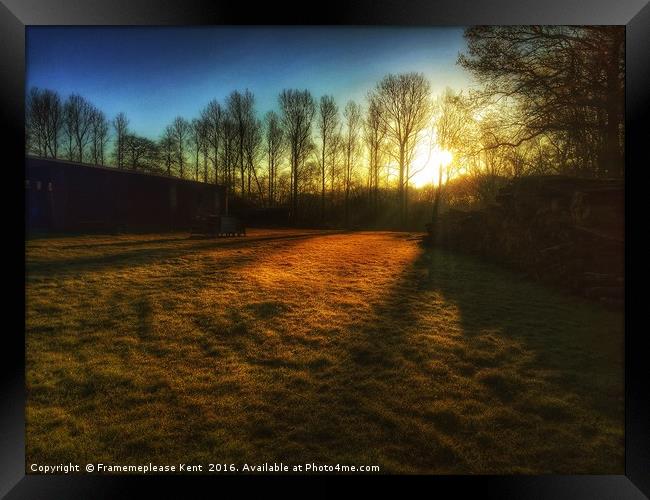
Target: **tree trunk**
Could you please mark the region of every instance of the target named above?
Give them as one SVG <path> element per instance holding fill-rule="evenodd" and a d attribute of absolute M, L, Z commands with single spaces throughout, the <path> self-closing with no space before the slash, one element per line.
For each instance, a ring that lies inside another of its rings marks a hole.
<path fill-rule="evenodd" d="M 197 146 L 196 156 L 195 161 L 196 159 L 195 168 L 195 179 L 198 183 L 199 177 L 199 149 Z"/>
<path fill-rule="evenodd" d="M 296 147 L 294 147 L 293 157 L 292 188 L 292 216 L 294 224 L 297 222 L 297 218 L 298 202 L 297 198 L 298 196 L 298 152 Z"/>
<path fill-rule="evenodd" d="M 400 218 L 400 222 L 403 227 L 406 223 L 405 202 L 405 187 L 404 183 L 405 163 L 405 145 L 400 143 L 399 160 L 399 177 L 398 194 L 398 198 Z"/>
<path fill-rule="evenodd" d="M 323 137 L 322 146 L 322 162 L 321 166 L 322 176 L 321 204 L 321 222 L 324 223 L 325 219 L 325 178 L 326 174 L 325 159 L 325 154 L 326 142 L 325 137 Z M 325 133 L 322 134 L 325 136 Z"/>

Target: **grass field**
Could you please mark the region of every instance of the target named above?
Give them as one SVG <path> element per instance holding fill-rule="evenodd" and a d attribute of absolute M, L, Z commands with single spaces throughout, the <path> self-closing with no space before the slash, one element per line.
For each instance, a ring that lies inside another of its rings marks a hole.
<path fill-rule="evenodd" d="M 186 234 L 69 237 L 28 240 L 26 256 L 27 463 L 95 462 L 114 463 L 258 463 L 265 462 L 381 465 L 381 472 L 449 473 L 624 473 L 623 316 L 467 258 L 438 251 L 424 252 L 414 234 L 378 232 L 345 233 L 289 230 L 251 230 L 245 239 L 192 239 Z"/>

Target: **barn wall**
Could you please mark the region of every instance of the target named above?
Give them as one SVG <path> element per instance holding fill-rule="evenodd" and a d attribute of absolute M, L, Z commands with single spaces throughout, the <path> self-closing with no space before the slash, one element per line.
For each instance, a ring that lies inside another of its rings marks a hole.
<path fill-rule="evenodd" d="M 26 204 L 26 227 L 30 231 L 61 232 L 179 230 L 190 229 L 192 218 L 200 211 L 219 214 L 225 205 L 225 188 L 218 186 L 157 175 L 43 159 L 27 158 L 25 174 Z"/>

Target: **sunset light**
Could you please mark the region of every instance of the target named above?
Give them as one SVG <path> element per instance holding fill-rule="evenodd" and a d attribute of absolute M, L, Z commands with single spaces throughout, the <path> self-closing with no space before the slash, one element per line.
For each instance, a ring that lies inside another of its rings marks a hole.
<path fill-rule="evenodd" d="M 442 169 L 443 182 L 454 177 L 454 173 L 445 171 L 447 167 L 452 163 L 453 156 L 450 151 L 435 147 L 431 152 L 424 150 L 418 151 L 412 165 L 412 169 L 413 175 L 411 179 L 411 183 L 414 187 L 419 188 L 429 185 L 438 185 L 440 178 L 440 170 Z"/>

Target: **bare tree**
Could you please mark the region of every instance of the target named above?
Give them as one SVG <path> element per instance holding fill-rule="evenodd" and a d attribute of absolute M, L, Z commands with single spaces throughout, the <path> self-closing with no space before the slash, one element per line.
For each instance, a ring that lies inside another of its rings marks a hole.
<path fill-rule="evenodd" d="M 224 113 L 222 108 L 217 100 L 211 100 L 206 107 L 201 113 L 201 119 L 205 122 L 207 143 L 210 147 L 212 151 L 212 157 L 213 167 L 215 174 L 215 184 L 219 184 L 219 176 L 218 163 L 220 155 L 220 149 L 222 141 L 223 131 Z M 226 169 L 227 165 L 223 164 L 222 182 L 227 185 L 227 174 Z M 208 183 L 208 177 L 207 168 L 204 168 L 204 181 Z"/>
<path fill-rule="evenodd" d="M 35 151 L 38 156 L 45 156 L 44 137 L 44 124 L 42 104 L 40 100 L 40 92 L 38 88 L 32 86 L 26 100 L 26 117 L 25 121 L 26 129 L 26 148 L 27 152 L 31 151 Z"/>
<path fill-rule="evenodd" d="M 112 124 L 115 131 L 115 155 L 116 163 L 118 168 L 123 168 L 125 164 L 125 151 L 124 138 L 129 133 L 128 128 L 129 121 L 125 113 L 119 112 L 113 120 Z"/>
<path fill-rule="evenodd" d="M 156 162 L 157 158 L 158 148 L 155 142 L 147 138 L 134 135 L 135 134 L 127 134 L 123 139 L 125 157 L 124 158 L 125 166 L 128 165 L 133 170 L 152 170 Z"/>
<path fill-rule="evenodd" d="M 326 95 L 321 97 L 319 105 L 318 120 L 318 128 L 321 140 L 321 156 L 320 160 L 321 178 L 321 220 L 323 221 L 325 217 L 325 203 L 326 183 L 327 159 L 332 157 L 332 150 L 334 146 L 334 141 L 333 137 L 336 132 L 339 120 L 338 115 L 338 108 L 333 97 Z"/>
<path fill-rule="evenodd" d="M 58 148 L 59 140 L 63 123 L 63 111 L 61 101 L 59 96 L 56 92 L 46 89 L 43 90 L 33 87 L 30 91 L 27 97 L 26 110 L 26 121 L 27 137 L 32 148 L 39 156 L 56 158 L 58 155 Z"/>
<path fill-rule="evenodd" d="M 472 124 L 473 119 L 470 107 L 465 101 L 462 93 L 456 94 L 448 87 L 436 101 L 435 118 L 435 134 L 437 146 L 451 155 L 450 161 L 446 165 L 438 164 L 438 182 L 434 197 L 432 218 L 434 223 L 438 215 L 443 196 L 452 171 L 455 167 L 454 162 L 458 162 L 463 154 L 469 134 L 469 129 Z"/>
<path fill-rule="evenodd" d="M 200 157 L 202 153 L 207 153 L 206 143 L 207 145 L 207 133 L 205 120 L 194 118 L 190 125 L 190 141 L 195 157 L 195 180 L 199 181 Z M 204 171 L 207 170 L 207 159 L 204 155 Z M 205 172 L 205 176 L 207 177 L 207 172 Z"/>
<path fill-rule="evenodd" d="M 95 112 L 95 108 L 84 98 L 76 93 L 69 96 L 64 105 L 65 125 L 64 129 L 68 142 L 68 156 L 70 160 L 76 160 L 83 163 L 84 153 L 90 141 L 91 135 L 91 129 Z"/>
<path fill-rule="evenodd" d="M 335 130 L 331 142 L 331 153 L 329 177 L 330 177 L 330 187 L 331 205 L 333 209 L 335 205 L 335 199 L 340 187 L 341 173 L 344 169 L 345 159 L 345 143 L 343 131 L 343 124 L 339 123 L 338 127 Z"/>
<path fill-rule="evenodd" d="M 104 113 L 98 109 L 94 109 L 91 126 L 91 154 L 94 164 L 99 165 L 105 165 L 105 150 L 109 137 L 109 125 Z"/>
<path fill-rule="evenodd" d="M 252 172 L 246 166 L 245 144 L 247 136 L 250 132 L 250 128 L 255 126 L 254 105 L 254 96 L 248 89 L 243 92 L 234 91 L 230 94 L 227 100 L 227 107 L 228 113 L 234 125 L 237 139 L 237 156 L 240 173 L 241 191 L 243 197 L 246 193 L 250 197 L 251 177 Z"/>
<path fill-rule="evenodd" d="M 179 174 L 180 178 L 184 178 L 185 153 L 191 130 L 190 124 L 184 117 L 177 116 L 172 123 L 172 128 L 174 143 L 176 149 L 175 154 L 175 159 L 179 169 Z"/>
<path fill-rule="evenodd" d="M 398 194 L 400 209 L 400 217 L 402 224 L 406 224 L 408 201 L 408 184 L 410 163 L 420 135 L 426 129 L 431 116 L 430 85 L 422 73 L 406 73 L 396 75 L 390 74 L 383 78 L 377 85 L 370 98 L 375 101 L 381 110 L 380 116 L 386 129 L 386 134 L 394 149 L 393 154 L 398 164 L 399 171 Z"/>
<path fill-rule="evenodd" d="M 172 166 L 175 162 L 177 150 L 176 141 L 176 137 L 174 129 L 170 124 L 164 130 L 160 143 L 160 150 L 164 162 L 167 175 L 172 175 Z"/>
<path fill-rule="evenodd" d="M 382 152 L 385 146 L 386 129 L 380 114 L 381 110 L 380 105 L 374 99 L 370 98 L 364 124 L 364 138 L 368 155 L 368 180 L 369 200 L 375 217 L 377 216 L 378 208 L 379 186 L 380 172 L 382 160 Z"/>
<path fill-rule="evenodd" d="M 222 141 L 223 145 L 222 149 L 221 162 L 223 166 L 224 174 L 224 183 L 228 189 L 234 191 L 235 183 L 235 170 L 238 163 L 238 138 L 236 125 L 233 121 L 231 117 L 226 114 L 223 119 L 222 124 Z"/>
<path fill-rule="evenodd" d="M 278 166 L 281 156 L 284 150 L 285 144 L 284 132 L 281 126 L 280 117 L 273 111 L 269 111 L 265 116 L 264 122 L 265 126 L 265 151 L 267 159 L 268 171 L 268 202 L 269 206 L 273 206 L 276 196 L 276 186 Z"/>
<path fill-rule="evenodd" d="M 258 162 L 258 158 L 261 151 L 262 139 L 262 123 L 253 117 L 249 122 L 246 128 L 246 133 L 244 139 L 244 146 L 243 150 L 245 158 L 245 166 L 248 178 L 248 196 L 251 197 L 251 182 L 254 181 L 256 186 L 260 204 L 264 205 L 264 191 L 257 175 L 257 171 L 256 167 Z"/>
<path fill-rule="evenodd" d="M 74 161 L 76 157 L 75 148 L 74 130 L 75 126 L 73 116 L 69 113 L 65 104 L 64 103 L 63 110 L 63 120 L 62 133 L 64 141 L 65 152 L 65 156 L 69 161 Z"/>
<path fill-rule="evenodd" d="M 282 119 L 289 146 L 291 170 L 291 216 L 295 223 L 297 219 L 298 207 L 298 189 L 299 171 L 311 146 L 311 131 L 315 110 L 315 104 L 313 98 L 308 90 L 285 89 L 280 93 L 279 100 L 282 115 Z"/>
<path fill-rule="evenodd" d="M 353 101 L 348 101 L 344 111 L 344 116 L 346 124 L 345 139 L 345 168 L 344 173 L 345 211 L 345 225 L 349 227 L 349 205 L 353 174 L 359 154 L 359 137 L 361 126 L 361 110 L 359 105 Z"/>
<path fill-rule="evenodd" d="M 211 146 L 210 139 L 210 124 L 203 114 L 199 120 L 199 124 L 201 136 L 201 152 L 203 159 L 203 180 L 204 184 L 209 182 L 208 170 L 208 166 L 210 157 L 210 150 Z M 215 168 L 215 177 L 216 175 L 216 166 Z"/>
<path fill-rule="evenodd" d="M 511 123 L 510 133 L 491 145 L 492 148 L 515 147 L 542 136 L 566 143 L 559 151 L 571 149 L 575 151 L 574 165 L 578 174 L 587 165 L 592 174 L 601 175 L 623 174 L 623 154 L 624 66 L 625 30 L 617 26 L 476 26 L 464 31 L 469 49 L 459 57 L 459 63 L 471 71 L 483 85 L 482 97 L 492 103 L 508 101 L 519 110 L 517 120 Z"/>

